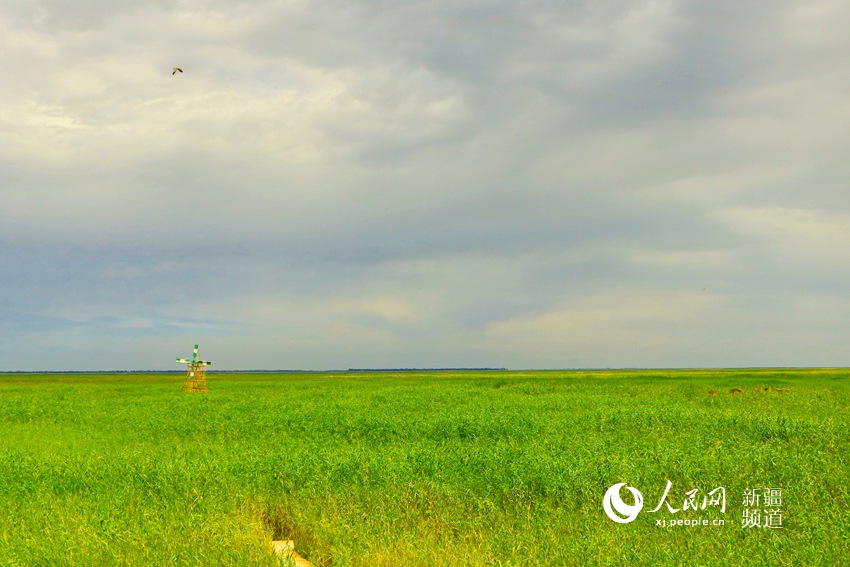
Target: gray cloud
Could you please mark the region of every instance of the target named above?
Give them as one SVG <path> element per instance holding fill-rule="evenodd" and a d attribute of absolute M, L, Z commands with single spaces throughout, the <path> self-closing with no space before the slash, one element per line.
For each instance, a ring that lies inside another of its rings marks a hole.
<path fill-rule="evenodd" d="M 2 63 L 11 75 L 0 95 L 0 369 L 162 368 L 185 346 L 200 341 L 223 368 L 391 366 L 566 366 L 838 364 L 847 286 L 846 107 L 849 10 L 838 2 L 704 3 L 669 0 L 637 3 L 552 2 L 467 4 L 447 2 L 145 2 L 36 2 L 0 8 Z M 186 73 L 171 77 L 174 64 Z"/>

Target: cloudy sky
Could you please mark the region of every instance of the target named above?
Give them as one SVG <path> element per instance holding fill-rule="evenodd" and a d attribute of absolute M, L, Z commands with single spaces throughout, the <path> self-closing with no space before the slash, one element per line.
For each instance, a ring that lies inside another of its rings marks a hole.
<path fill-rule="evenodd" d="M 0 0 L 0 370 L 179 369 L 173 358 L 190 355 L 193 343 L 218 369 L 495 366 L 513 368 L 767 366 L 842 366 L 850 363 L 850 4 L 843 0 L 557 0 L 504 1 L 278 0 Z"/>

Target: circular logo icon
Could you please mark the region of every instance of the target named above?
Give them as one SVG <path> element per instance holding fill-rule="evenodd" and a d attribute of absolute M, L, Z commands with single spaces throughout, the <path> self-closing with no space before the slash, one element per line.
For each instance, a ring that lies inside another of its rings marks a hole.
<path fill-rule="evenodd" d="M 609 488 L 605 494 L 603 501 L 603 508 L 610 519 L 618 523 L 628 523 L 634 520 L 643 507 L 643 497 L 640 491 L 632 487 L 627 487 L 634 497 L 634 505 L 628 505 L 620 498 L 620 489 L 627 483 L 617 483 Z"/>

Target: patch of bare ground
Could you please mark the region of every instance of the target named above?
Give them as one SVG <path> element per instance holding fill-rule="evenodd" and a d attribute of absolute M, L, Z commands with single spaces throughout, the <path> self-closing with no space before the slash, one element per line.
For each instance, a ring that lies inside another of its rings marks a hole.
<path fill-rule="evenodd" d="M 281 557 L 291 559 L 291 564 L 297 567 L 314 567 L 314 565 L 299 555 L 294 549 L 295 545 L 293 540 L 274 540 L 271 542 L 274 549 L 275 554 Z"/>
<path fill-rule="evenodd" d="M 278 556 L 290 560 L 282 564 L 298 567 L 331 567 L 333 560 L 331 551 L 316 540 L 313 533 L 301 523 L 293 520 L 298 514 L 288 504 L 267 504 L 262 514 L 262 520 L 270 532 L 275 552 Z M 296 543 L 300 554 L 295 551 Z M 309 561 L 301 553 L 308 557 Z"/>

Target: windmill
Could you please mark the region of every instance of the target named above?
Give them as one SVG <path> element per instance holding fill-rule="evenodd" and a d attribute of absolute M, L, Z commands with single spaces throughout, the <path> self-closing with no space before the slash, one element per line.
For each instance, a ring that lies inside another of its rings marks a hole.
<path fill-rule="evenodd" d="M 186 379 L 182 388 L 183 391 L 194 392 L 207 392 L 206 379 L 206 366 L 211 365 L 211 362 L 203 361 L 198 358 L 198 354 L 199 344 L 194 346 L 193 356 L 191 360 L 183 358 L 177 358 L 175 362 L 187 364 L 187 372 Z"/>

